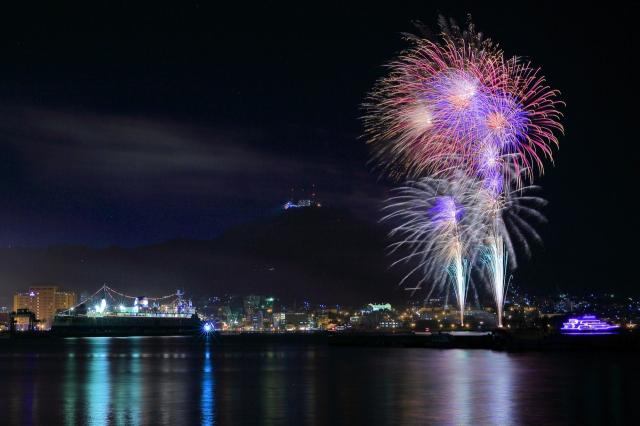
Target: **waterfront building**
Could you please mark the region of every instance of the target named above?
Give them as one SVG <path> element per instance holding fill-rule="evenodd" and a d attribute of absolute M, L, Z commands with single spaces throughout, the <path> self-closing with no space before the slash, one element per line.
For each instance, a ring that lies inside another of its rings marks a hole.
<path fill-rule="evenodd" d="M 41 285 L 39 286 L 31 286 L 27 292 L 23 293 L 15 293 L 13 301 L 13 309 L 16 313 L 19 310 L 25 309 L 34 313 L 38 322 L 38 327 L 42 329 L 50 329 L 54 315 L 59 310 L 66 310 L 76 305 L 77 301 L 76 294 L 72 292 L 67 292 L 59 291 L 57 286 L 49 285 Z"/>
<path fill-rule="evenodd" d="M 366 310 L 370 312 L 385 311 L 390 311 L 392 310 L 392 306 L 388 303 L 383 303 L 379 304 L 373 303 L 369 303 L 367 306 Z"/>
<path fill-rule="evenodd" d="M 302 312 L 283 312 L 279 313 L 275 313 L 272 315 L 274 328 L 281 330 L 293 331 L 296 330 L 307 330 L 312 326 L 312 322 L 308 313 Z"/>
<path fill-rule="evenodd" d="M 393 319 L 384 319 L 378 323 L 378 328 L 381 329 L 394 329 L 401 328 L 403 324 Z"/>
<path fill-rule="evenodd" d="M 5 331 L 9 329 L 10 321 L 10 313 L 7 311 L 0 311 L 0 331 Z"/>
<path fill-rule="evenodd" d="M 10 314 L 10 324 L 11 328 L 15 331 L 24 332 L 33 331 L 37 329 L 37 322 L 36 315 L 31 311 L 27 309 L 18 309 Z"/>

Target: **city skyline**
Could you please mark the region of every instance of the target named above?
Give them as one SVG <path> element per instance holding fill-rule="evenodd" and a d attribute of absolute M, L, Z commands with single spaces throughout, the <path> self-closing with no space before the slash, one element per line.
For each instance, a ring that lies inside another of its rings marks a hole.
<path fill-rule="evenodd" d="M 464 323 L 459 322 L 460 310 L 452 297 L 434 297 L 420 301 L 393 303 L 378 301 L 349 305 L 320 303 L 308 300 L 290 302 L 279 295 L 235 294 L 191 297 L 179 291 L 166 295 L 128 295 L 105 284 L 91 295 L 83 294 L 79 300 L 74 292 L 60 290 L 58 286 L 41 284 L 15 294 L 12 312 L 0 309 L 0 331 L 10 330 L 13 320 L 15 330 L 47 332 L 57 325 L 59 334 L 65 318 L 70 321 L 78 316 L 94 318 L 120 316 L 149 317 L 174 314 L 187 318 L 196 313 L 206 332 L 242 333 L 355 332 L 421 332 L 433 330 L 450 331 L 458 329 L 487 332 L 496 326 L 496 313 L 491 303 L 483 305 L 476 300 L 465 307 Z M 544 328 L 548 331 L 558 331 L 569 319 L 595 321 L 599 317 L 611 322 L 611 327 L 634 331 L 640 322 L 640 299 L 606 293 L 577 295 L 563 294 L 536 296 L 514 290 L 505 303 L 504 327 L 511 330 Z"/>

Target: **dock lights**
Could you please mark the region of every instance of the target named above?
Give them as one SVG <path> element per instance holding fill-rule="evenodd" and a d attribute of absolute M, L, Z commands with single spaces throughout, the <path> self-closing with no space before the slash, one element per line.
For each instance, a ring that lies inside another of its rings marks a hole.
<path fill-rule="evenodd" d="M 213 325 L 209 322 L 206 322 L 202 327 L 202 330 L 204 334 L 208 334 L 215 330 L 214 329 Z"/>
<path fill-rule="evenodd" d="M 95 305 L 95 310 L 96 312 L 101 314 L 104 313 L 107 307 L 107 304 L 105 299 L 103 298 L 100 303 Z"/>

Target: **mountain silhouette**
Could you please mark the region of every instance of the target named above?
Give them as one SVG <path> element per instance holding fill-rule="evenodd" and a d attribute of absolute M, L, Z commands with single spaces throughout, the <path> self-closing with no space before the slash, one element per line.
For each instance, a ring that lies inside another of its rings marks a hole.
<path fill-rule="evenodd" d="M 287 210 L 265 220 L 236 227 L 211 240 L 177 239 L 158 244 L 129 248 L 116 247 L 98 248 L 79 246 L 59 246 L 47 248 L 18 248 L 0 249 L 0 271 L 4 296 L 11 296 L 14 291 L 24 291 L 30 284 L 47 282 L 81 293 L 91 293 L 105 283 L 128 294 L 153 296 L 169 294 L 180 288 L 195 297 L 256 294 L 273 295 L 285 302 L 308 300 L 314 303 L 339 304 L 361 304 L 371 302 L 407 300 L 408 293 L 397 286 L 402 276 L 402 269 L 389 269 L 390 259 L 385 255 L 387 242 L 384 229 L 373 222 L 358 219 L 346 211 L 323 207 Z"/>

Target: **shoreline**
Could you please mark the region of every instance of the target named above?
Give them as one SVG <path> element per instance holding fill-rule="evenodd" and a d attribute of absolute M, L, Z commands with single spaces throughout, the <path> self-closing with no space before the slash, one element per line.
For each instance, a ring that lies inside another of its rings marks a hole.
<path fill-rule="evenodd" d="M 18 335 L 10 336 L 8 332 L 0 334 L 0 347 L 49 345 L 67 339 L 104 338 L 155 338 L 180 337 L 190 342 L 207 341 L 213 346 L 221 346 L 302 345 L 316 345 L 336 347 L 378 347 L 452 349 L 477 349 L 509 351 L 602 350 L 620 350 L 635 351 L 640 350 L 640 333 L 630 332 L 622 332 L 606 335 L 571 335 L 556 333 L 545 334 L 538 332 L 496 330 L 492 332 L 464 334 L 464 332 L 450 333 L 417 334 L 409 332 L 388 333 L 370 332 L 332 332 L 318 331 L 277 333 L 269 332 L 215 332 L 208 335 L 201 334 L 166 336 L 155 335 L 149 336 L 120 335 L 116 336 L 57 336 L 49 332 L 37 332 L 30 335 Z"/>

